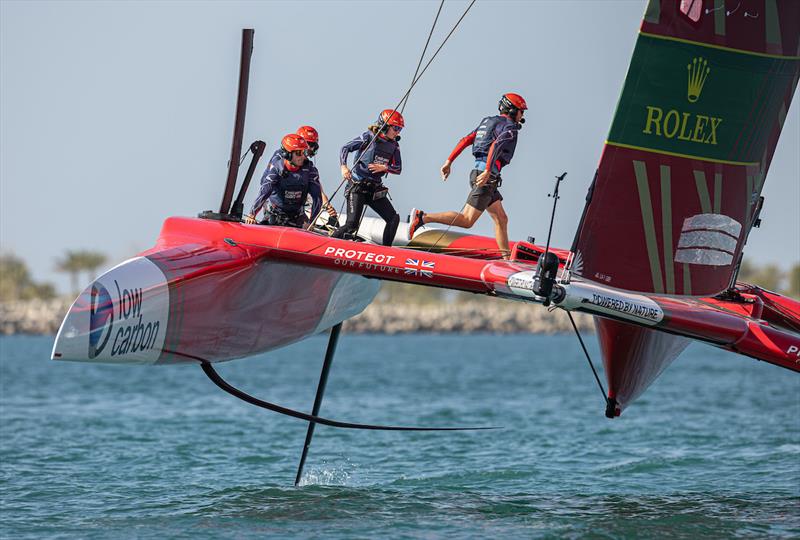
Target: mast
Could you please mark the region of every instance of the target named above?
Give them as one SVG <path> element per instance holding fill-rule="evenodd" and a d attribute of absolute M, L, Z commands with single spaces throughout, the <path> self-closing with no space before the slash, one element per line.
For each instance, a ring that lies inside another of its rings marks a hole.
<path fill-rule="evenodd" d="M 238 93 L 233 138 L 226 185 L 219 211 L 223 215 L 229 213 L 239 169 L 239 161 L 241 153 L 244 125 L 246 112 L 250 65 L 253 48 L 254 29 L 243 29 Z"/>

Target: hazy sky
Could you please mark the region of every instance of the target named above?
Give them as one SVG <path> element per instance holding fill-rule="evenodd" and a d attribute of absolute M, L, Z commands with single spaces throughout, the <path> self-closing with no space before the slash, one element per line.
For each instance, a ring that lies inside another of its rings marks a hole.
<path fill-rule="evenodd" d="M 321 134 L 321 149 L 317 162 L 327 192 L 338 186 L 338 151 L 343 143 L 362 132 L 381 109 L 394 106 L 407 88 L 439 2 L 49 2 L 1 0 L 0 19 L 0 244 L 28 261 L 36 279 L 52 280 L 66 290 L 67 278 L 54 272 L 54 260 L 68 249 L 92 248 L 109 254 L 109 266 L 153 245 L 165 217 L 219 208 L 230 153 L 242 27 L 256 28 L 244 145 L 262 138 L 271 154 L 282 136 L 303 124 L 315 125 Z M 510 90 L 524 95 L 530 107 L 513 163 L 504 174 L 504 193 L 512 238 L 546 238 L 553 176 L 568 170 L 554 228 L 554 245 L 569 247 L 613 116 L 645 6 L 645 1 L 548 1 L 506 2 L 479 0 L 411 95 L 402 142 L 403 174 L 388 181 L 395 206 L 404 218 L 413 205 L 432 211 L 461 208 L 468 192 L 467 175 L 472 163 L 466 153 L 458 160 L 448 183 L 438 179 L 438 169 L 458 139 L 472 129 L 481 117 L 495 112 L 499 95 Z M 746 252 L 749 259 L 789 266 L 800 259 L 800 119 L 795 95 L 766 183 L 763 226 L 752 233 Z M 467 2 L 447 1 L 432 42 L 436 46 L 465 8 Z M 492 236 L 491 220 L 484 216 L 475 230 Z M 255 186 L 246 201 L 255 199 Z"/>

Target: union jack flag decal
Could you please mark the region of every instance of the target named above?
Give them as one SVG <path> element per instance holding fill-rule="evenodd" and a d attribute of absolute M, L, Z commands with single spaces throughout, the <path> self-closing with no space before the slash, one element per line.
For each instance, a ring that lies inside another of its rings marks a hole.
<path fill-rule="evenodd" d="M 408 258 L 405 263 L 405 274 L 410 275 L 420 275 L 432 278 L 435 265 L 435 262 Z"/>

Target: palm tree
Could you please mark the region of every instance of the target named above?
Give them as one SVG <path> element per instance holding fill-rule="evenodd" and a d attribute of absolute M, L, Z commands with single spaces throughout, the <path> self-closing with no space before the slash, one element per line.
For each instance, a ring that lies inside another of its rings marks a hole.
<path fill-rule="evenodd" d="M 71 288 L 72 295 L 78 295 L 78 277 L 79 273 L 83 268 L 80 258 L 80 252 L 68 250 L 62 259 L 56 261 L 56 270 L 70 274 Z"/>
<path fill-rule="evenodd" d="M 10 253 L 0 254 L 0 301 L 6 301 L 17 300 L 23 296 L 23 292 L 31 283 L 31 279 L 29 271 L 23 260 Z"/>
<path fill-rule="evenodd" d="M 0 253 L 0 302 L 36 299 L 51 299 L 57 296 L 54 286 L 50 283 L 35 282 L 32 278 L 27 266 L 23 260 L 12 253 Z"/>
<path fill-rule="evenodd" d="M 99 252 L 87 250 L 68 250 L 63 259 L 57 261 L 57 270 L 65 272 L 70 274 L 73 294 L 78 294 L 78 281 L 79 273 L 83 271 L 87 272 L 89 280 L 95 280 L 97 269 L 107 261 L 107 256 Z"/>
<path fill-rule="evenodd" d="M 87 271 L 89 279 L 93 282 L 96 277 L 98 268 L 106 263 L 107 256 L 99 252 L 89 251 L 83 251 L 78 253 L 80 253 L 83 270 Z"/>

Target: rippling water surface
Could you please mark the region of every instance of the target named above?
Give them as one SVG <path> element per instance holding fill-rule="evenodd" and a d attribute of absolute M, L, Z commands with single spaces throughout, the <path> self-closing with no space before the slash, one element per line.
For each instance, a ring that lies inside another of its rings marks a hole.
<path fill-rule="evenodd" d="M 68 537 L 96 538 L 301 537 L 335 538 L 564 537 L 797 537 L 800 533 L 800 375 L 705 346 L 692 345 L 620 419 L 606 420 L 601 396 L 574 336 L 343 336 L 333 366 L 321 415 L 342 420 L 384 424 L 504 426 L 502 430 L 453 433 L 356 432 L 318 426 L 300 488 L 292 486 L 307 424 L 250 406 L 218 390 L 196 366 L 153 367 L 91 365 L 48 361 L 52 338 L 0 337 L 0 538 Z M 297 409 L 310 410 L 326 340 L 320 336 L 278 352 L 218 366 L 222 375 L 247 392 Z"/>

